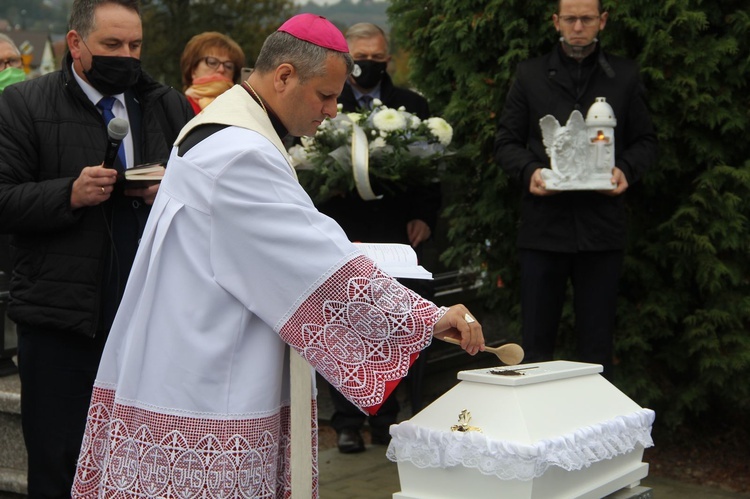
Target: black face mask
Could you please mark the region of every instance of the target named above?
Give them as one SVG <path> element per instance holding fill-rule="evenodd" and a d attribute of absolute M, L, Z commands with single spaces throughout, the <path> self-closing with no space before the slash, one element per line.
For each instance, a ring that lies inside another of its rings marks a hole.
<path fill-rule="evenodd" d="M 365 89 L 370 89 L 376 87 L 381 80 L 386 70 L 387 62 L 380 62 L 369 60 L 359 60 L 355 62 L 352 76 L 358 85 Z"/>
<path fill-rule="evenodd" d="M 109 96 L 116 95 L 124 92 L 135 85 L 141 74 L 141 60 L 132 57 L 92 55 L 92 60 L 91 69 L 83 71 L 89 83 L 97 90 L 104 95 Z"/>

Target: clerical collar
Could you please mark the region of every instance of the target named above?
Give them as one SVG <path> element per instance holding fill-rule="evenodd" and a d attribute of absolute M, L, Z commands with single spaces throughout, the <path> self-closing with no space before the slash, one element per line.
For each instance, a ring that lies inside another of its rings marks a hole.
<path fill-rule="evenodd" d="M 275 131 L 280 139 L 284 139 L 288 134 L 288 131 L 276 114 L 267 103 L 261 101 L 259 96 L 245 80 L 241 86 L 248 94 L 255 101 L 261 106 L 268 116 Z"/>

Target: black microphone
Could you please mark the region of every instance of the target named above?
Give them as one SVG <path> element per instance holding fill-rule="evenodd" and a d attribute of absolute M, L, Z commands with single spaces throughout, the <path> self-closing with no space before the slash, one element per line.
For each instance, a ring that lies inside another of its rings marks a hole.
<path fill-rule="evenodd" d="M 104 167 L 110 168 L 114 168 L 114 163 L 118 153 L 119 148 L 123 140 L 129 131 L 129 123 L 124 119 L 115 117 L 111 119 L 107 127 L 108 135 L 108 141 L 104 161 Z M 127 165 L 122 165 L 123 169 Z"/>

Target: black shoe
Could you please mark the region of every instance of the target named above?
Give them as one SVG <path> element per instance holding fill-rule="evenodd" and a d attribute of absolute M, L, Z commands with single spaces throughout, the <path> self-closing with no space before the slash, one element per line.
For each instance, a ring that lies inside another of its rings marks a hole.
<path fill-rule="evenodd" d="M 383 445 L 388 446 L 391 440 L 391 436 L 387 428 L 384 430 L 379 430 L 371 431 L 371 441 L 373 445 Z"/>
<path fill-rule="evenodd" d="M 338 435 L 337 443 L 338 449 L 341 453 L 349 454 L 352 453 L 359 453 L 365 451 L 365 445 L 361 433 L 356 429 L 347 429 L 342 430 Z"/>

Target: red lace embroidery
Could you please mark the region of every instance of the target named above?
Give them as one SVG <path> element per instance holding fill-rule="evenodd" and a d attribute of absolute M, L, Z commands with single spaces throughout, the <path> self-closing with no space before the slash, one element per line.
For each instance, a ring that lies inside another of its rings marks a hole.
<path fill-rule="evenodd" d="M 281 330 L 281 337 L 300 352 L 327 381 L 360 407 L 376 406 L 382 403 L 386 392 L 386 383 L 397 382 L 407 374 L 413 356 L 428 346 L 431 340 L 433 327 L 441 312 L 436 306 L 383 273 L 364 257 L 358 257 L 346 264 L 310 295 Z"/>
<path fill-rule="evenodd" d="M 188 499 L 197 498 L 273 498 L 290 496 L 289 408 L 285 407 L 277 415 L 265 418 L 238 420 L 218 420 L 169 415 L 114 403 L 114 392 L 95 387 L 72 494 L 76 498 L 92 498 L 96 497 L 129 498 L 136 496 Z M 317 497 L 317 417 L 313 413 L 313 497 Z"/>

